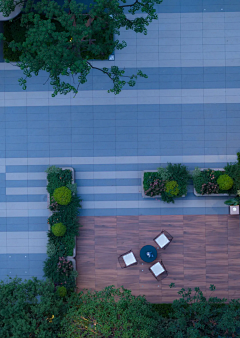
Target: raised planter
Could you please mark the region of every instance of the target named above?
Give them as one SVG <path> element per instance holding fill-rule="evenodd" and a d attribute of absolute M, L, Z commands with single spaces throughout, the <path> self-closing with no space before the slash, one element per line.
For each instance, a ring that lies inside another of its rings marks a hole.
<path fill-rule="evenodd" d="M 61 167 L 62 170 L 71 170 L 72 174 L 72 183 L 76 182 L 75 181 L 75 177 L 74 170 L 72 167 Z M 68 261 L 69 260 L 74 259 L 75 262 L 76 252 L 76 235 L 75 237 L 75 247 L 73 249 L 73 256 L 67 256 Z M 50 195 L 51 194 L 47 193 L 47 200 L 49 206 L 50 203 Z M 50 210 L 50 217 L 53 213 L 52 210 L 51 212 Z M 48 230 L 50 230 L 50 225 L 48 225 Z M 76 263 L 75 264 L 76 266 Z"/>
<path fill-rule="evenodd" d="M 230 194 L 230 195 L 227 193 L 211 194 L 203 194 L 203 195 L 196 192 L 195 187 L 194 188 L 194 195 L 200 197 L 204 197 L 209 196 L 214 197 L 212 196 L 217 197 L 219 197 L 217 196 L 222 197 L 231 196 L 235 196 L 235 194 Z M 224 168 L 198 168 L 202 171 L 209 169 L 216 171 L 220 171 L 224 172 L 225 171 Z"/>
<path fill-rule="evenodd" d="M 159 198 L 161 198 L 161 193 L 160 195 L 150 196 L 145 195 L 143 183 L 144 179 L 144 173 L 149 172 L 158 172 L 158 170 L 144 170 L 143 172 L 142 170 L 141 179 L 142 195 L 143 198 L 153 199 L 156 198 L 154 199 Z M 185 197 L 185 195 L 181 196 L 184 197 Z"/>

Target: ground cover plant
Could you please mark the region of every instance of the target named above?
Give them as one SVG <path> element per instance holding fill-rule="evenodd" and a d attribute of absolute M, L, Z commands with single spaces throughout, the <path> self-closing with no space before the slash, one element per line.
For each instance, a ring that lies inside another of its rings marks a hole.
<path fill-rule="evenodd" d="M 47 179 L 48 183 L 47 188 L 50 198 L 50 203 L 49 208 L 52 213 L 48 219 L 48 223 L 50 226 L 47 236 L 48 236 L 47 253 L 49 257 L 44 263 L 44 271 L 45 277 L 49 278 L 57 285 L 64 286 L 69 291 L 73 291 L 77 285 L 75 280 L 77 273 L 73 268 L 72 262 L 67 260 L 66 256 L 72 256 L 75 245 L 75 238 L 78 234 L 79 225 L 77 216 L 78 217 L 80 205 L 80 200 L 77 194 L 77 185 L 72 183 L 72 174 L 71 170 L 63 170 L 54 166 L 52 166 L 47 169 Z"/>
<path fill-rule="evenodd" d="M 133 296 L 130 290 L 123 288 L 118 289 L 113 286 L 109 286 L 100 291 L 94 291 L 84 290 L 79 293 L 75 292 L 68 294 L 65 287 L 61 286 L 55 287 L 51 280 L 41 281 L 34 277 L 30 280 L 22 282 L 20 278 L 11 279 L 7 282 L 0 281 L 0 300 L 1 304 L 0 315 L 0 337 L 9 338 L 79 338 L 83 337 L 126 338 L 199 338 L 240 337 L 240 304 L 239 299 L 228 302 L 224 299 L 213 297 L 212 293 L 207 299 L 199 288 L 191 289 L 182 289 L 178 292 L 180 299 L 174 300 L 172 304 L 154 304 L 147 302 L 144 296 Z M 212 284 L 209 289 L 214 292 L 215 288 Z"/>
<path fill-rule="evenodd" d="M 230 195 L 234 194 L 235 195 L 240 188 L 240 166 L 239 162 L 235 163 L 229 163 L 224 167 L 224 171 L 217 170 L 211 169 L 204 169 L 202 172 L 199 168 L 195 168 L 193 175 L 193 179 L 194 187 L 197 193 L 202 195 L 209 194 L 214 194 L 227 193 Z"/>
<path fill-rule="evenodd" d="M 53 87 L 53 97 L 59 93 L 65 95 L 70 92 L 77 94 L 80 85 L 85 83 L 91 70 L 100 71 L 108 77 L 113 87 L 107 91 L 118 95 L 126 84 L 133 87 L 138 76 L 148 78 L 140 69 L 133 75 L 125 74 L 125 70 L 114 65 L 110 68 L 93 66 L 95 65 L 88 60 L 95 59 L 99 56 L 106 56 L 115 49 L 120 50 L 127 46 L 126 41 L 113 40 L 113 34 L 119 35 L 122 28 L 146 35 L 149 23 L 158 18 L 154 6 L 163 0 L 137 0 L 130 4 L 126 4 L 126 0 L 96 0 L 94 5 L 90 4 L 90 10 L 86 13 L 87 6 L 74 0 L 65 0 L 63 6 L 52 0 L 42 0 L 38 1 L 30 0 L 21 0 L 15 2 L 24 4 L 21 17 L 21 27 L 26 29 L 23 40 L 14 40 L 8 41 L 6 36 L 1 32 L 0 39 L 4 40 L 13 52 L 18 51 L 19 60 L 16 65 L 23 71 L 24 76 L 19 79 L 20 86 L 25 90 L 27 81 L 33 74 L 37 76 L 40 70 L 46 71 L 49 75 L 50 83 Z M 6 17 L 16 6 L 14 0 L 0 0 L 0 9 Z M 144 15 L 131 18 L 137 11 Z M 11 62 L 7 58 L 5 62 Z M 68 80 L 67 76 L 73 78 Z M 61 77 L 65 75 L 65 80 Z M 61 29 L 58 29 L 59 24 Z"/>
<path fill-rule="evenodd" d="M 4 283 L 2 280 L 0 283 L 0 301 L 1 305 L 0 312 L 0 338 L 57 338 L 60 327 L 61 321 L 67 310 L 66 302 L 64 300 L 55 289 L 54 284 L 50 280 L 46 281 L 39 280 L 35 277 L 27 281 L 22 282 L 20 278 L 11 279 L 9 276 L 9 282 Z"/>
<path fill-rule="evenodd" d="M 191 177 L 185 165 L 179 164 L 173 164 L 169 163 L 166 168 L 158 168 L 158 172 L 145 172 L 143 179 L 143 187 L 145 195 L 152 197 L 161 195 L 161 199 L 165 202 L 170 203 L 174 203 L 174 199 L 180 197 L 187 194 L 187 187 L 188 181 Z"/>

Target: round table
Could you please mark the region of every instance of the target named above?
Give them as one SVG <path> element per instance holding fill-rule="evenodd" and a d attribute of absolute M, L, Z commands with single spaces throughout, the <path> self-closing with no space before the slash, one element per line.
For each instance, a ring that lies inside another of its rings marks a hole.
<path fill-rule="evenodd" d="M 157 257 L 157 252 L 156 248 L 150 245 L 145 245 L 147 246 L 142 247 L 140 251 L 140 256 L 142 260 L 149 263 L 154 261 Z"/>

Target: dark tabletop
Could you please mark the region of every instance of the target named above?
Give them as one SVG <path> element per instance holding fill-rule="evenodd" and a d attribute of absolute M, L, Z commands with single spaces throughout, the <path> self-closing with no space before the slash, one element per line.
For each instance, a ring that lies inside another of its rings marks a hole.
<path fill-rule="evenodd" d="M 143 261 L 148 262 L 153 262 L 157 257 L 157 252 L 156 248 L 150 245 L 145 245 L 147 246 L 142 247 L 140 251 L 140 256 Z M 148 257 L 147 252 L 149 252 L 152 257 Z"/>

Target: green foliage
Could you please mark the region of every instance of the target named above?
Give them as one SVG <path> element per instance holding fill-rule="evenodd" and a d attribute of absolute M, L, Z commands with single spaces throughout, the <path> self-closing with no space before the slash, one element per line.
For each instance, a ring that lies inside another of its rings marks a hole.
<path fill-rule="evenodd" d="M 161 303 L 157 304 L 153 304 L 151 305 L 152 307 L 159 315 L 160 316 L 164 318 L 169 318 L 173 311 L 172 306 L 172 304 L 170 303 Z"/>
<path fill-rule="evenodd" d="M 220 299 L 216 297 L 209 297 L 209 299 L 203 296 L 203 294 L 199 288 L 195 288 L 193 293 L 191 288 L 187 290 L 183 289 L 177 293 L 182 297 L 178 300 L 175 300 L 172 304 L 173 313 L 169 317 L 165 319 L 165 329 L 161 338 L 176 337 L 186 337 L 190 338 L 207 337 L 219 338 L 220 337 L 239 337 L 240 319 L 240 305 L 239 300 L 231 300 L 228 304 L 226 299 Z M 211 285 L 209 290 L 214 291 L 215 287 Z"/>
<path fill-rule="evenodd" d="M 45 277 L 49 278 L 56 285 L 64 285 L 70 293 L 72 291 L 76 288 L 76 272 L 70 268 L 69 275 L 64 277 L 58 269 L 59 257 L 73 256 L 73 249 L 75 246 L 75 238 L 79 233 L 79 226 L 78 217 L 80 205 L 80 199 L 74 192 L 76 189 L 76 185 L 72 183 L 72 171 L 67 169 L 63 170 L 53 166 L 47 169 L 47 176 L 48 182 L 47 189 L 49 193 L 53 195 L 54 191 L 59 188 L 66 188 L 72 196 L 70 203 L 66 205 L 57 204 L 57 208 L 49 207 L 49 209 L 53 211 L 52 215 L 48 218 L 48 223 L 53 231 L 47 231 L 48 240 L 47 251 L 49 258 L 44 263 L 44 269 Z M 61 232 L 57 231 L 58 237 L 54 233 L 57 228 L 60 228 Z M 73 186 L 72 190 L 66 187 L 69 187 Z M 64 234 L 62 230 L 67 229 Z M 59 223 L 63 223 L 60 227 L 59 227 Z M 61 226 L 64 225 L 65 229 Z"/>
<path fill-rule="evenodd" d="M 12 11 L 16 8 L 17 5 L 23 5 L 25 1 L 23 0 L 15 1 L 17 0 L 0 0 L 0 11 L 4 17 L 8 17 Z"/>
<path fill-rule="evenodd" d="M 62 170 L 61 168 L 57 168 L 61 170 L 56 172 L 53 171 L 57 169 L 54 169 L 53 166 L 48 169 L 50 171 L 47 176 L 48 183 L 47 188 L 48 193 L 49 191 L 50 196 L 52 196 L 55 189 L 60 188 L 58 187 L 66 186 L 72 183 L 72 174 L 71 170 Z"/>
<path fill-rule="evenodd" d="M 65 185 L 54 190 L 53 195 L 54 200 L 59 204 L 62 205 L 68 205 L 70 203 L 72 194 L 70 189 L 68 189 Z"/>
<path fill-rule="evenodd" d="M 155 196 L 161 194 L 161 199 L 165 202 L 170 203 L 170 202 L 174 203 L 174 198 L 183 196 L 187 194 L 187 187 L 188 181 L 191 177 L 185 165 L 179 164 L 174 164 L 168 163 L 167 168 L 158 168 L 158 172 L 148 172 L 144 173 L 144 177 L 143 184 L 144 191 L 147 196 Z M 176 193 L 178 188 L 178 192 L 175 196 L 166 191 L 166 183 L 165 179 L 172 181 L 176 181 L 178 187 L 174 190 Z"/>
<path fill-rule="evenodd" d="M 240 152 L 237 152 L 237 161 L 240 166 Z"/>
<path fill-rule="evenodd" d="M 228 164 L 224 168 L 224 172 L 222 171 L 210 169 L 209 168 L 202 171 L 198 169 L 194 171 L 193 176 L 193 180 L 194 186 L 197 192 L 198 193 L 203 195 L 213 193 L 228 193 L 229 195 L 236 194 L 240 187 L 240 165 L 237 163 Z M 221 185 L 221 188 L 218 183 L 224 178 L 219 178 L 222 176 L 229 176 L 228 181 L 230 183 L 232 178 L 234 184 L 227 191 L 226 186 L 228 189 L 229 185 L 225 186 Z"/>
<path fill-rule="evenodd" d="M 53 165 L 53 166 L 48 167 L 45 171 L 49 176 L 48 175 L 48 180 L 51 181 L 50 174 L 53 174 L 53 178 L 55 174 L 60 174 L 62 172 L 64 175 L 64 171 L 60 168 Z"/>
<path fill-rule="evenodd" d="M 233 184 L 233 179 L 229 176 L 225 174 L 224 174 L 220 176 L 219 177 L 217 180 L 218 186 L 219 184 L 219 189 L 222 190 L 228 190 L 232 188 Z"/>
<path fill-rule="evenodd" d="M 166 193 L 170 195 L 171 196 L 177 196 L 179 194 L 179 190 L 178 186 L 179 186 L 177 182 L 172 180 L 173 181 L 166 182 L 165 186 L 166 190 Z"/>
<path fill-rule="evenodd" d="M 63 286 L 61 286 L 57 288 L 58 295 L 63 298 L 64 297 L 66 297 L 67 293 L 67 289 Z"/>
<path fill-rule="evenodd" d="M 240 204 L 240 197 L 236 196 L 238 197 L 232 198 L 224 202 L 226 205 L 232 206 L 236 206 Z"/>
<path fill-rule="evenodd" d="M 66 226 L 62 223 L 57 223 L 55 224 L 51 227 L 51 229 L 53 234 L 58 237 L 59 236 L 64 236 L 64 235 L 66 232 Z"/>
<path fill-rule="evenodd" d="M 99 0 L 94 3 L 88 14 L 83 15 L 85 12 L 85 6 L 81 3 L 77 4 L 75 0 L 65 0 L 62 7 L 55 1 L 43 0 L 36 2 L 32 0 L 26 0 L 26 4 L 22 12 L 21 19 L 21 27 L 26 28 L 26 32 L 24 36 L 24 41 L 18 41 L 14 38 L 10 43 L 3 34 L 0 34 L 0 39 L 5 40 L 9 48 L 20 53 L 18 65 L 25 75 L 18 80 L 23 90 L 26 90 L 27 78 L 31 78 L 32 74 L 38 75 L 39 71 L 42 70 L 49 72 L 50 83 L 53 87 L 53 97 L 59 93 L 65 95 L 70 92 L 77 94 L 80 85 L 85 83 L 92 68 L 100 71 L 108 77 L 114 86 L 108 91 L 118 95 L 126 83 L 131 87 L 135 86 L 137 77 L 148 78 L 141 70 L 138 70 L 136 75 L 124 75 L 126 70 L 121 70 L 116 66 L 99 68 L 94 66 L 89 60 L 91 57 L 106 56 L 115 49 L 120 50 L 127 46 L 126 42 L 112 39 L 113 34 L 119 35 L 122 28 L 146 35 L 149 23 L 158 18 L 154 6 L 161 3 L 163 0 L 145 0 L 140 2 L 136 1 L 129 5 L 124 4 L 120 5 L 118 0 Z M 61 79 L 60 76 L 70 76 L 77 80 L 77 85 L 73 85 Z M 139 11 L 144 15 L 133 18 L 125 16 L 129 13 L 133 15 Z M 87 19 L 94 20 L 87 28 L 86 23 Z M 57 30 L 59 25 L 61 25 L 61 29 Z M 44 12 L 45 18 L 42 17 Z"/>
<path fill-rule="evenodd" d="M 0 334 L 1 338 L 23 338 L 27 337 L 36 338 L 57 338 L 60 327 L 61 321 L 67 310 L 67 305 L 54 292 L 54 284 L 49 281 L 45 281 L 39 280 L 35 277 L 27 281 L 23 282 L 21 278 L 14 278 L 8 277 L 11 279 L 6 283 L 0 282 L 0 301 L 1 305 L 0 314 Z M 48 319 L 54 317 L 51 321 Z"/>
<path fill-rule="evenodd" d="M 158 173 L 160 177 L 163 181 L 167 181 L 171 179 L 171 173 L 167 170 L 169 169 L 161 167 L 159 168 L 158 169 Z"/>
<path fill-rule="evenodd" d="M 224 167 L 225 173 L 225 174 L 229 175 L 233 180 L 234 183 L 233 184 L 232 188 L 228 191 L 230 195 L 231 194 L 237 194 L 237 192 L 240 188 L 240 164 L 238 163 L 229 163 Z"/>
<path fill-rule="evenodd" d="M 53 244 L 55 243 L 49 242 L 47 244 L 47 255 L 50 257 L 55 255 L 56 253 L 56 246 Z"/>
<path fill-rule="evenodd" d="M 43 267 L 44 276 L 51 280 L 55 285 L 60 286 L 65 286 L 66 288 L 69 292 L 74 291 L 75 287 L 76 289 L 76 284 L 74 276 L 72 273 L 73 271 L 73 266 L 71 261 L 69 261 L 64 257 L 57 257 L 57 255 L 45 259 L 44 264 L 44 269 Z"/>
<path fill-rule="evenodd" d="M 23 43 L 25 40 L 26 32 L 26 28 L 21 26 L 20 27 L 21 18 L 21 14 L 20 14 L 15 18 L 11 20 L 13 21 L 4 21 L 3 24 L 4 34 L 5 40 L 3 44 L 3 49 L 4 59 L 6 59 L 15 62 L 19 61 L 19 56 L 20 58 L 21 52 L 20 51 L 16 49 L 14 50 L 8 47 L 9 43 L 14 40 L 17 43 Z"/>
<path fill-rule="evenodd" d="M 145 173 L 144 174 L 144 179 L 143 183 L 144 187 L 144 191 L 145 195 L 153 197 L 154 196 L 159 196 L 165 189 L 165 182 L 160 178 L 158 173 L 151 173 L 147 172 Z"/>
<path fill-rule="evenodd" d="M 72 194 L 77 194 L 77 185 L 75 182 L 74 184 L 68 183 L 66 186 L 67 188 L 71 190 Z"/>
<path fill-rule="evenodd" d="M 131 291 L 123 288 L 115 290 L 114 286 L 107 286 L 104 290 L 92 292 L 88 291 L 73 295 L 69 303 L 69 311 L 62 322 L 62 337 L 66 338 L 85 337 L 91 338 L 92 337 L 139 338 L 161 337 L 159 334 L 159 325 L 163 321 L 159 320 L 159 316 L 155 310 L 148 304 L 144 297 L 140 296 L 136 297 L 131 295 Z"/>

